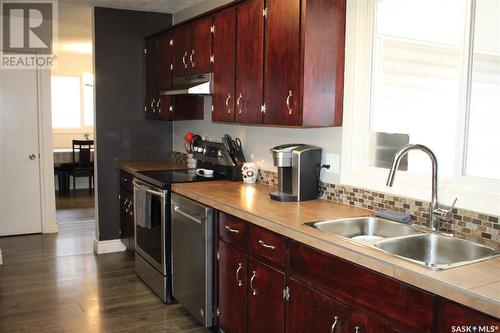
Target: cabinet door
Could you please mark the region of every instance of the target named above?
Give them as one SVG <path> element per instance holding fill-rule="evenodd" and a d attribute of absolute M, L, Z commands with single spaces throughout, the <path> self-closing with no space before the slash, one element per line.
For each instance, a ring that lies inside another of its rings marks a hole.
<path fill-rule="evenodd" d="M 249 283 L 248 292 L 248 332 L 273 332 L 275 333 L 284 332 L 285 305 L 283 295 L 283 291 L 285 287 L 285 277 L 283 273 L 250 257 L 249 263 L 248 278 Z"/>
<path fill-rule="evenodd" d="M 188 49 L 190 52 L 190 34 L 189 25 L 184 25 L 174 29 L 173 34 L 173 76 L 181 76 L 185 75 L 189 73 L 190 67 L 188 67 L 189 61 L 189 56 Z"/>
<path fill-rule="evenodd" d="M 212 54 L 212 35 L 211 31 L 212 19 L 211 17 L 207 17 L 198 20 L 190 24 L 190 42 L 189 57 L 188 72 L 191 74 L 201 74 L 211 72 L 211 65 L 210 58 Z"/>
<path fill-rule="evenodd" d="M 159 72 L 158 63 L 158 39 L 153 37 L 146 40 L 145 43 L 145 95 L 145 106 L 144 110 L 147 117 L 155 117 L 156 113 L 159 93 L 158 70 Z"/>
<path fill-rule="evenodd" d="M 218 292 L 219 326 L 224 332 L 231 333 L 245 333 L 247 326 L 247 257 L 244 252 L 235 249 L 219 240 L 218 280 Z"/>
<path fill-rule="evenodd" d="M 437 332 L 453 332 L 453 326 L 458 333 L 457 327 L 471 327 L 475 326 L 480 328 L 484 332 L 494 332 L 495 327 L 500 327 L 500 320 L 458 304 L 451 302 L 441 300 L 440 305 L 441 310 L 438 319 L 438 328 Z"/>
<path fill-rule="evenodd" d="M 348 314 L 346 306 L 304 285 L 293 279 L 289 279 L 287 283 L 289 290 L 289 298 L 286 317 L 287 332 L 291 333 L 296 332 L 306 333 L 327 332 L 338 333 L 346 331 L 347 327 Z"/>
<path fill-rule="evenodd" d="M 364 312 L 357 310 L 353 310 L 350 315 L 349 318 L 348 328 L 347 332 L 358 333 L 377 333 L 398 332 L 386 324 L 371 316 Z"/>
<path fill-rule="evenodd" d="M 237 8 L 236 75 L 236 113 L 235 118 L 236 122 L 247 123 L 262 123 L 262 113 L 261 108 L 262 104 L 263 80 L 263 42 L 264 22 L 262 14 L 264 7 L 264 0 L 251 0 L 241 3 Z"/>
<path fill-rule="evenodd" d="M 232 7 L 216 14 L 213 21 L 214 28 L 213 45 L 214 62 L 212 66 L 214 75 L 214 92 L 212 96 L 213 111 L 212 116 L 212 121 L 218 121 L 233 122 L 235 117 L 234 113 L 235 99 L 235 63 L 236 23 L 236 9 Z"/>
<path fill-rule="evenodd" d="M 300 53 L 299 49 L 300 31 L 300 0 L 267 0 L 266 4 L 268 11 L 268 15 L 266 20 L 265 41 L 265 62 L 264 99 L 266 106 L 266 111 L 263 117 L 263 123 L 267 124 L 284 125 L 299 125 L 299 65 Z"/>
<path fill-rule="evenodd" d="M 158 76 L 159 88 L 159 92 L 166 91 L 172 88 L 172 72 L 171 68 L 172 64 L 172 49 L 171 40 L 173 44 L 172 33 L 168 32 L 160 36 L 158 44 L 158 65 L 159 71 Z M 170 111 L 171 100 L 170 96 L 163 96 L 159 95 L 158 97 L 159 101 L 157 107 L 158 118 L 165 120 L 171 120 L 172 113 Z"/>

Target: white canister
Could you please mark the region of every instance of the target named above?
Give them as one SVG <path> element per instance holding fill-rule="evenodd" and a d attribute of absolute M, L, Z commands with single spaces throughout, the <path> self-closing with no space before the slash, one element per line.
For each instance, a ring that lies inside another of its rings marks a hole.
<path fill-rule="evenodd" d="M 241 172 L 242 170 L 243 182 L 251 184 L 256 183 L 259 169 L 255 163 L 251 162 L 245 162 L 242 167 Z"/>

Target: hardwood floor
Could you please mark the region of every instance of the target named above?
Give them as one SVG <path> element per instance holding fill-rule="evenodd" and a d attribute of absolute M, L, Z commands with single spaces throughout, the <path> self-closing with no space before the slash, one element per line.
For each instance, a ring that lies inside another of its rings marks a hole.
<path fill-rule="evenodd" d="M 94 222 L 69 222 L 59 224 L 59 234 L 32 235 L 8 237 L 0 237 L 0 247 L 3 253 L 4 265 L 0 265 L 0 332 L 121 332 L 207 332 L 178 305 L 164 305 L 135 274 L 133 260 L 123 252 L 95 256 L 92 251 L 92 243 L 94 236 Z"/>
<path fill-rule="evenodd" d="M 71 190 L 67 192 L 62 192 L 56 191 L 56 209 L 57 220 L 59 223 L 73 221 L 87 221 L 95 219 L 95 203 L 94 190 L 90 191 L 87 189 L 79 189 L 77 190 Z"/>

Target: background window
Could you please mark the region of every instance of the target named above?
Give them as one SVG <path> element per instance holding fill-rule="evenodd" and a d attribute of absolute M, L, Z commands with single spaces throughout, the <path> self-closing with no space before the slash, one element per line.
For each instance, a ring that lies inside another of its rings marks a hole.
<path fill-rule="evenodd" d="M 80 77 L 54 76 L 51 79 L 51 89 L 52 111 L 52 124 L 53 128 L 81 128 L 80 82 Z"/>

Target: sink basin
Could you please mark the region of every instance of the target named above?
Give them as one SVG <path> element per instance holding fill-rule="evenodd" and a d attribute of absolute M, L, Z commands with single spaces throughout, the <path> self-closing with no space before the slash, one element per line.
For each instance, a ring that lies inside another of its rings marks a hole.
<path fill-rule="evenodd" d="M 420 232 L 407 225 L 376 217 L 359 217 L 359 218 L 332 220 L 328 221 L 312 222 L 305 224 L 317 229 L 354 240 L 363 241 L 378 240 L 378 239 L 395 237 L 415 234 L 419 234 Z"/>
<path fill-rule="evenodd" d="M 375 247 L 400 257 L 434 269 L 442 269 L 460 266 L 471 263 L 489 259 L 500 254 L 494 250 L 495 249 L 469 241 L 465 240 L 437 234 L 422 234 L 418 235 L 393 239 L 382 240 L 374 243 Z"/>

